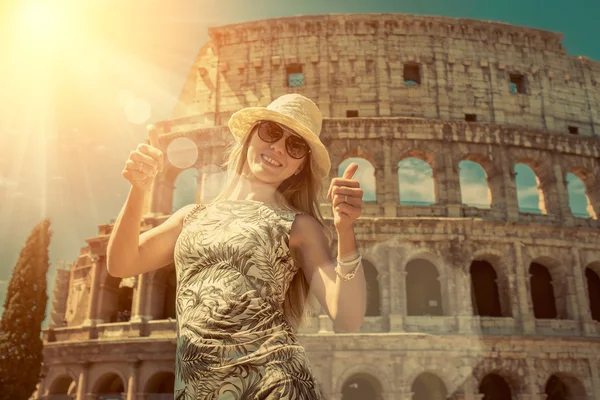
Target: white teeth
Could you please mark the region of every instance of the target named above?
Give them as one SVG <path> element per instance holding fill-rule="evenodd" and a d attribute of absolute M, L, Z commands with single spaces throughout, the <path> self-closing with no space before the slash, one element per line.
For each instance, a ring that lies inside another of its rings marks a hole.
<path fill-rule="evenodd" d="M 263 155 L 263 159 L 264 159 L 268 162 L 275 166 L 280 166 L 282 165 L 278 163 L 274 160 L 270 158 L 265 155 Z"/>

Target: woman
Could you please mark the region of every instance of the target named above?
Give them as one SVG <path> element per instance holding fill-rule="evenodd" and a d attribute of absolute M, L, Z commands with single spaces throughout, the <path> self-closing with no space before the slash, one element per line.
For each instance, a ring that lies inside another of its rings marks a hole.
<path fill-rule="evenodd" d="M 164 223 L 140 236 L 139 255 L 127 270 L 113 271 L 109 261 L 109 271 L 116 276 L 130 276 L 166 265 L 174 259 L 177 276 L 177 343 L 175 399 L 324 399 L 302 346 L 297 341 L 296 332 L 306 311 L 309 287 L 340 330 L 357 331 L 364 317 L 366 304 L 366 286 L 354 237 L 353 222 L 361 215 L 362 191 L 357 181 L 352 179 L 358 165 L 350 164 L 343 177 L 332 180 L 327 196 L 332 202 L 335 226 L 338 236 L 338 261 L 333 263 L 329 254 L 329 243 L 318 207 L 321 191 L 321 180 L 327 176 L 330 166 L 327 150 L 320 140 L 321 114 L 313 102 L 299 94 L 288 94 L 277 99 L 268 106 L 246 108 L 234 114 L 228 123 L 235 142 L 227 157 L 228 180 L 223 191 L 210 204 L 192 204 L 177 211 Z M 131 156 L 122 174 L 145 193 L 163 162 L 155 131 L 150 130 L 151 146 L 141 146 Z M 108 247 L 115 246 L 118 238 L 115 234 Z M 147 264 L 136 268 L 136 263 Z"/>

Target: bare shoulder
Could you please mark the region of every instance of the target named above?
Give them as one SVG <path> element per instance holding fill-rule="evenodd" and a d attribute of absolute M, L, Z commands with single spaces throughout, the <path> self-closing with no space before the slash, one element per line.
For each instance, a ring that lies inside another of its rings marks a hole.
<path fill-rule="evenodd" d="M 290 237 L 290 247 L 299 248 L 308 242 L 326 240 L 325 234 L 321 225 L 313 216 L 301 213 L 296 216 L 291 228 Z"/>

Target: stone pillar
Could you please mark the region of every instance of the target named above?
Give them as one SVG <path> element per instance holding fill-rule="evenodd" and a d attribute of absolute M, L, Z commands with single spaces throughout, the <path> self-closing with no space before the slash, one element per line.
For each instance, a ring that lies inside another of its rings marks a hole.
<path fill-rule="evenodd" d="M 146 319 L 144 314 L 146 303 L 146 294 L 147 290 L 146 287 L 148 283 L 149 279 L 148 274 L 142 274 L 137 276 L 136 288 L 134 297 L 133 301 L 132 312 L 132 316 L 129 322 L 140 322 Z"/>
<path fill-rule="evenodd" d="M 536 329 L 534 316 L 530 300 L 528 285 L 529 274 L 528 269 L 524 264 L 522 249 L 523 244 L 519 242 L 514 243 L 515 266 L 517 293 L 520 315 L 520 321 L 522 332 L 526 334 L 534 334 Z"/>
<path fill-rule="evenodd" d="M 457 303 L 458 327 L 459 333 L 470 333 L 474 330 L 475 321 L 473 317 L 473 309 L 471 292 L 472 290 L 472 283 L 470 278 L 470 274 L 461 269 L 456 269 L 456 291 L 455 295 Z M 466 397 L 470 391 L 466 391 Z"/>
<path fill-rule="evenodd" d="M 583 272 L 579 250 L 578 248 L 572 246 L 571 250 L 572 262 L 571 268 L 573 272 L 573 283 L 575 294 L 577 301 L 576 303 L 578 308 L 581 326 L 581 330 L 585 336 L 592 335 L 595 331 L 594 322 L 591 315 L 591 311 L 589 301 L 587 294 L 587 286 Z"/>
<path fill-rule="evenodd" d="M 390 87 L 390 78 L 387 67 L 387 61 L 389 57 L 388 50 L 385 43 L 389 42 L 382 32 L 379 32 L 377 38 L 377 53 L 375 61 L 375 80 L 376 84 L 375 87 L 377 91 L 378 113 L 378 117 L 384 117 L 391 116 Z"/>
<path fill-rule="evenodd" d="M 436 166 L 441 173 L 438 179 L 443 179 L 443 183 L 445 195 L 444 200 L 447 206 L 447 216 L 451 218 L 458 218 L 462 216 L 461 208 L 462 206 L 461 193 L 459 177 L 458 166 L 454 161 L 451 150 L 440 154 L 439 160 L 443 160 L 443 164 Z M 440 196 L 436 200 L 440 203 Z"/>
<path fill-rule="evenodd" d="M 90 290 L 89 299 L 87 307 L 86 318 L 81 326 L 88 327 L 94 327 L 98 323 L 103 322 L 97 319 L 97 307 L 100 294 L 100 280 L 101 274 L 100 268 L 105 267 L 105 255 L 92 263 L 90 271 L 91 276 L 90 283 Z"/>
<path fill-rule="evenodd" d="M 78 376 L 77 389 L 76 400 L 85 400 L 88 396 L 87 397 L 88 389 L 87 390 L 89 370 L 90 369 L 91 363 L 87 361 L 80 363 L 80 371 Z"/>
<path fill-rule="evenodd" d="M 384 156 L 383 169 L 383 182 L 378 182 L 378 186 L 380 183 L 384 188 L 384 197 L 377 200 L 383 203 L 384 207 L 384 215 L 387 217 L 396 217 L 396 212 L 399 201 L 397 168 L 393 168 L 392 149 L 392 145 L 393 141 L 391 132 L 386 132 L 386 136 L 383 140 L 383 152 Z"/>
<path fill-rule="evenodd" d="M 561 165 L 556 162 L 552 166 L 554 174 L 554 180 L 556 187 L 557 204 L 552 204 L 551 200 L 546 199 L 546 207 L 549 214 L 550 214 L 550 209 L 560 214 L 558 216 L 565 226 L 575 226 L 575 219 L 569 205 L 569 197 L 567 188 L 566 177 L 563 172 Z"/>
<path fill-rule="evenodd" d="M 596 359 L 590 359 L 590 370 L 592 385 L 593 394 L 587 398 L 600 399 L 600 361 Z"/>
<path fill-rule="evenodd" d="M 526 386 L 528 390 L 529 394 L 531 400 L 537 400 L 538 396 L 538 390 L 537 383 L 535 380 L 537 376 L 533 359 L 527 358 L 525 361 L 527 369 L 525 376 Z"/>
<path fill-rule="evenodd" d="M 406 305 L 405 294 L 406 274 L 405 270 L 401 269 L 400 261 L 398 255 L 392 247 L 388 251 L 389 286 L 390 300 L 390 305 L 389 324 L 391 332 L 400 332 L 404 331 L 403 320 L 406 315 Z"/>
<path fill-rule="evenodd" d="M 507 156 L 506 149 L 502 147 L 499 152 L 502 167 L 502 185 L 504 192 L 504 203 L 506 211 L 506 221 L 517 221 L 519 218 L 519 211 L 517 197 L 515 176 L 514 170 L 514 166 Z"/>
<path fill-rule="evenodd" d="M 434 65 L 436 76 L 436 85 L 437 93 L 436 104 L 438 112 L 438 119 L 445 120 L 450 120 L 450 101 L 447 89 L 451 84 L 448 80 L 447 67 L 448 65 L 445 60 L 439 58 L 435 58 Z M 451 38 L 446 40 L 452 40 Z"/>
<path fill-rule="evenodd" d="M 319 54 L 321 55 L 321 59 L 317 65 L 319 77 L 319 91 L 317 103 L 323 118 L 329 118 L 334 116 L 333 113 L 331 99 L 331 92 L 329 88 L 329 63 L 332 61 L 327 57 L 329 53 L 329 41 L 327 36 L 319 36 Z"/>
<path fill-rule="evenodd" d="M 136 361 L 131 361 L 129 371 L 128 381 L 127 386 L 127 396 L 126 400 L 137 400 L 137 379 L 139 371 L 140 366 L 142 361 L 140 360 L 134 360 Z"/>

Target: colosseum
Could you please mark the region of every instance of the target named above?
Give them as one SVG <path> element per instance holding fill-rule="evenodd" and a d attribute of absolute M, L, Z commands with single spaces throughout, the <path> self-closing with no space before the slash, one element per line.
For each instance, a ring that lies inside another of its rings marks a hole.
<path fill-rule="evenodd" d="M 332 166 L 326 185 L 352 160 L 361 162 L 361 184 L 373 189 L 365 195 L 363 214 L 355 226 L 368 286 L 367 315 L 359 333 L 336 330 L 327 315 L 319 315 L 297 335 L 305 346 L 316 376 L 331 400 L 403 399 L 528 400 L 600 399 L 600 63 L 581 56 L 567 56 L 561 34 L 489 21 L 391 14 L 305 16 L 263 20 L 208 29 L 210 40 L 200 48 L 170 119 L 158 123 L 161 149 L 184 163 L 169 163 L 156 179 L 144 211 L 141 233 L 162 223 L 182 202 L 183 192 L 193 186 L 191 202 L 205 202 L 215 195 L 222 177 L 223 152 L 232 139 L 226 125 L 231 113 L 247 106 L 265 106 L 283 93 L 298 92 L 315 100 L 324 115 L 321 138 L 330 151 Z M 120 279 L 107 274 L 106 249 L 113 222 L 99 225 L 97 236 L 89 239 L 72 266 L 60 271 L 52 299 L 51 325 L 44 332 L 44 374 L 35 399 L 173 400 L 176 337 L 175 303 L 176 277 L 173 265 L 134 278 Z M 333 227 L 329 205 L 321 204 L 328 223 Z"/>

